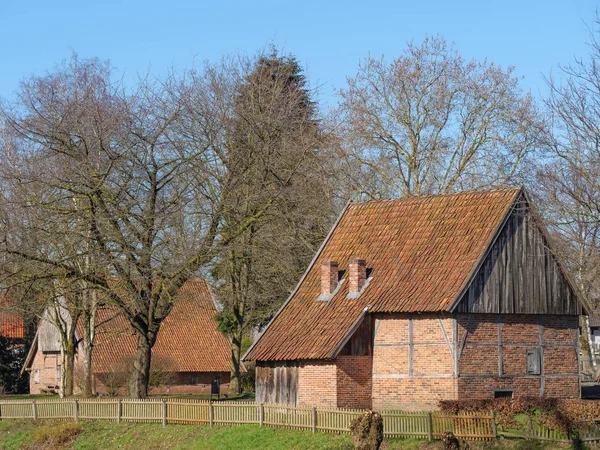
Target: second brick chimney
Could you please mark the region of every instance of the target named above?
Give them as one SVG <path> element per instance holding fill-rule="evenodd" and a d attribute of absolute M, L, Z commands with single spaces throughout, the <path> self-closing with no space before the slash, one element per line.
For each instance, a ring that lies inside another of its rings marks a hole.
<path fill-rule="evenodd" d="M 367 273 L 366 261 L 357 257 L 352 257 L 349 264 L 349 272 L 348 276 L 349 284 L 349 290 L 348 297 L 358 297 L 359 294 L 365 283 L 367 279 L 366 273 Z"/>

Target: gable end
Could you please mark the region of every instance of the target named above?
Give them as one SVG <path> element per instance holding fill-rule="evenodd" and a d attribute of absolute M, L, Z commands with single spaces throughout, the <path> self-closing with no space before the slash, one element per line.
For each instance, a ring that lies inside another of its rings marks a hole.
<path fill-rule="evenodd" d="M 550 246 L 524 193 L 518 198 L 491 248 L 469 287 L 463 295 L 457 307 L 457 312 L 524 314 L 551 314 L 578 315 L 582 313 L 582 307 L 567 277 L 551 250 Z"/>

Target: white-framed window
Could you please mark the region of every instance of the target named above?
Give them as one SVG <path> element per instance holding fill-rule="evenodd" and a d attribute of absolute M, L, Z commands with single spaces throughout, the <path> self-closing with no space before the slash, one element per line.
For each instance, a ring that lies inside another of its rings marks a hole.
<path fill-rule="evenodd" d="M 35 369 L 34 374 L 34 382 L 35 384 L 39 384 L 40 382 L 40 369 Z"/>
<path fill-rule="evenodd" d="M 62 369 L 61 365 L 57 365 L 56 370 L 56 376 L 57 384 L 60 385 L 62 380 Z"/>

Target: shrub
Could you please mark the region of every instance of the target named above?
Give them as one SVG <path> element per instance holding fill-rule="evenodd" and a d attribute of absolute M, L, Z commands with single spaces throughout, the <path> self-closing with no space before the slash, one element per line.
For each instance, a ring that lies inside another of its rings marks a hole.
<path fill-rule="evenodd" d="M 495 412 L 499 424 L 506 428 L 519 428 L 520 426 L 514 419 L 515 415 L 525 414 L 529 417 L 530 421 L 534 420 L 547 427 L 564 433 L 587 429 L 594 426 L 594 420 L 600 416 L 600 402 L 588 400 L 567 400 L 550 398 L 528 397 L 517 397 L 510 399 L 468 400 L 459 400 L 439 401 L 440 410 L 454 414 L 462 412 L 476 412 L 487 413 L 491 411 Z"/>
<path fill-rule="evenodd" d="M 240 378 L 240 383 L 241 389 L 243 393 L 253 393 L 255 389 L 255 376 L 256 370 L 254 361 L 253 362 L 245 364 L 246 372 L 241 373 Z"/>
<path fill-rule="evenodd" d="M 63 448 L 68 444 L 76 439 L 77 437 L 83 430 L 77 423 L 71 422 L 65 422 L 61 423 L 49 424 L 39 428 L 35 431 L 32 442 L 24 450 L 58 450 Z"/>

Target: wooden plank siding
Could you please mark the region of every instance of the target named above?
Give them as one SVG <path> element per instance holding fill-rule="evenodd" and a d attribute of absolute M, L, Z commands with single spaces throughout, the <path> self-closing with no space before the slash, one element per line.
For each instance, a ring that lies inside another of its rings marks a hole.
<path fill-rule="evenodd" d="M 298 388 L 298 362 L 278 362 L 272 363 L 258 362 L 256 368 L 256 401 L 260 403 L 274 403 L 294 406 L 297 404 Z"/>
<path fill-rule="evenodd" d="M 482 266 L 457 307 L 457 311 L 463 313 L 544 314 L 555 314 L 578 315 L 582 313 L 580 305 L 567 280 L 549 249 L 546 241 L 536 222 L 524 197 L 522 197 L 513 210 Z"/>
<path fill-rule="evenodd" d="M 373 341 L 374 337 L 373 326 L 373 315 L 367 315 L 360 326 L 355 332 L 339 354 L 339 355 L 344 356 L 352 355 L 353 356 L 368 356 L 373 354 Z"/>

